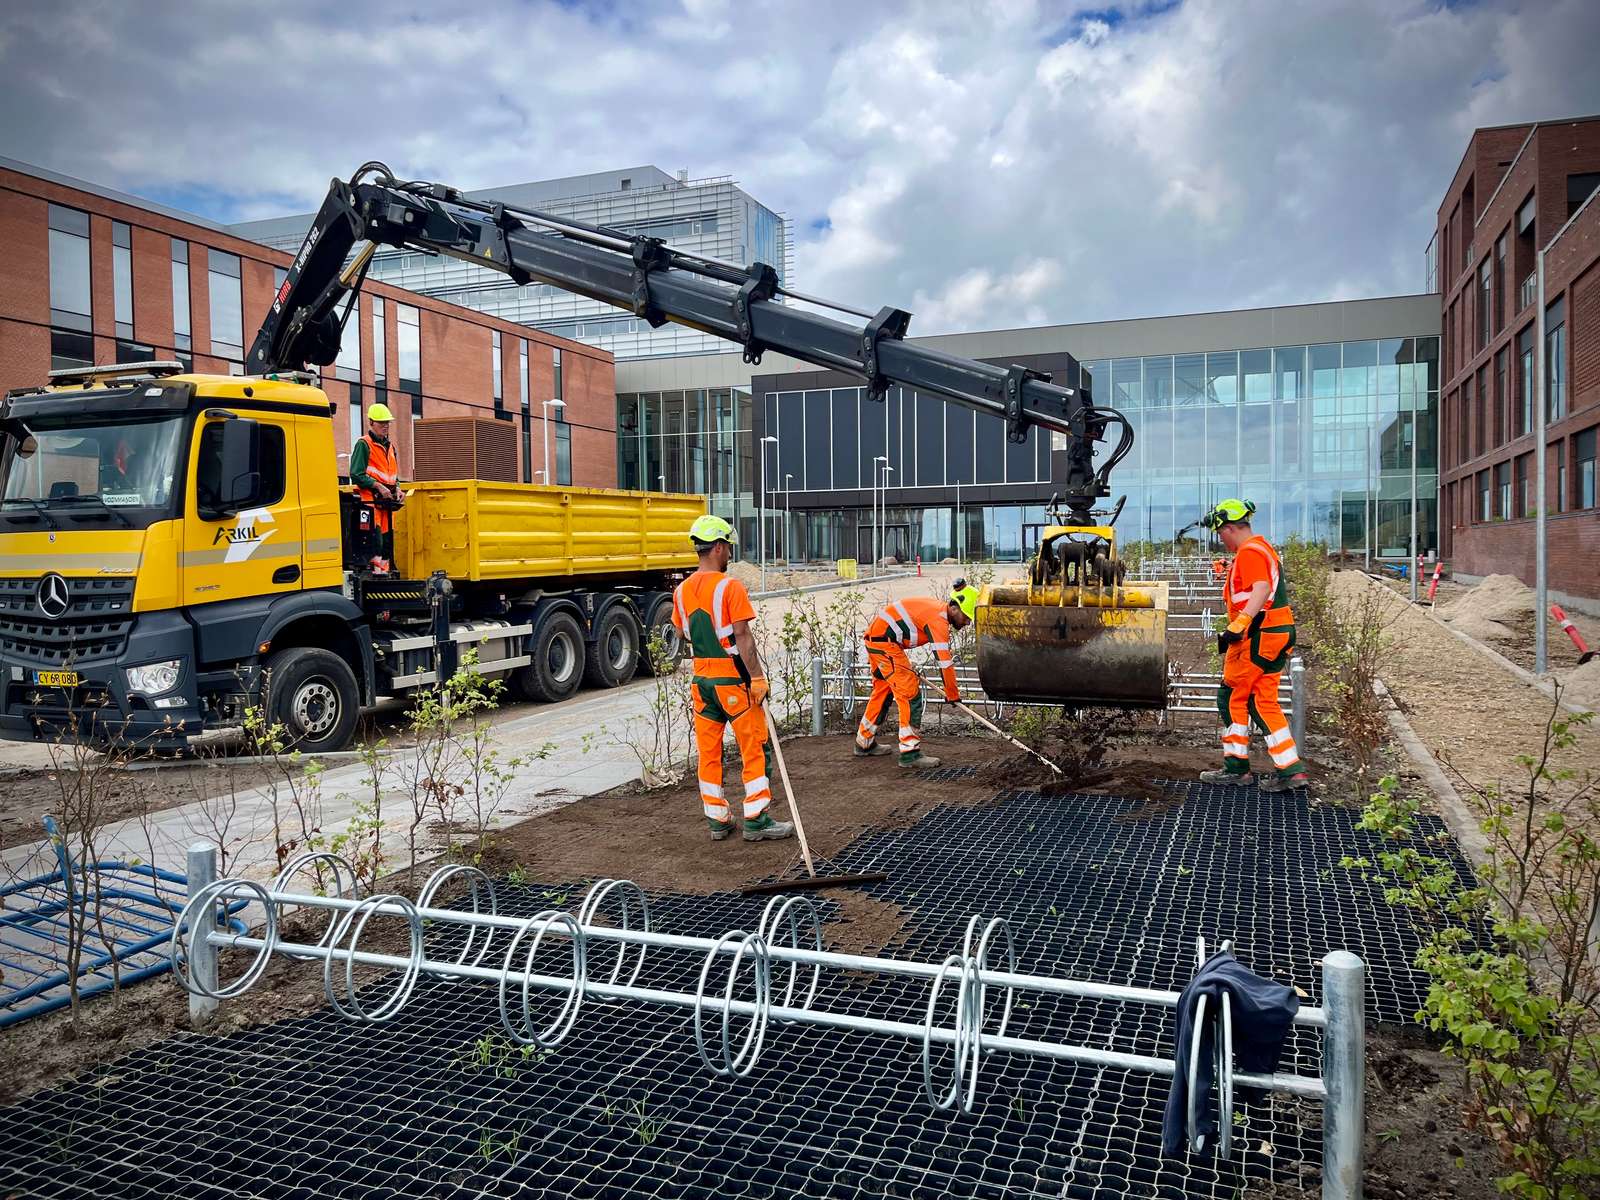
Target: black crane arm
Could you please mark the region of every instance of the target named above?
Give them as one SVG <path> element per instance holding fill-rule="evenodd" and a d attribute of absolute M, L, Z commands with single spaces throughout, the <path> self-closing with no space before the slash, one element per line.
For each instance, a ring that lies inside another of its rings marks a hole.
<path fill-rule="evenodd" d="M 1109 473 L 1133 447 L 1133 429 L 1121 412 L 1094 404 L 1088 388 L 1058 387 L 1045 375 L 1020 366 L 1002 367 L 950 355 L 905 341 L 910 314 L 887 306 L 872 316 L 783 289 L 772 265 L 742 266 L 675 249 L 661 240 L 527 209 L 475 201 L 444 185 L 399 181 L 381 164 L 367 163 L 347 182 L 335 179 L 248 353 L 246 368 L 252 375 L 329 364 L 336 358 L 342 331 L 374 250 L 380 244 L 442 254 L 502 271 L 518 284 L 541 281 L 632 312 L 655 326 L 672 321 L 743 345 L 746 360 L 753 363 L 767 350 L 865 378 L 868 396 L 880 400 L 892 384 L 936 395 L 1005 419 L 1009 439 L 1021 443 L 1032 425 L 1067 435 L 1068 475 L 1060 496 L 1078 524 L 1090 525 L 1094 500 L 1110 494 Z M 780 294 L 867 319 L 865 324 L 849 323 L 793 305 L 773 302 Z M 1094 467 L 1094 449 L 1114 423 L 1121 435 L 1104 462 Z M 352 249 L 363 240 L 369 244 L 347 264 Z"/>

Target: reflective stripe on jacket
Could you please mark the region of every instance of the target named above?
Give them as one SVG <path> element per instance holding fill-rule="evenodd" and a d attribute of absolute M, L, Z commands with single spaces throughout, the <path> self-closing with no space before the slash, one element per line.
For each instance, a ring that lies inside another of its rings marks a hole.
<path fill-rule="evenodd" d="M 874 643 L 892 642 L 904 649 L 926 646 L 932 649 L 948 686 L 953 690 L 955 686 L 954 666 L 950 645 L 952 633 L 947 614 L 948 602 L 930 597 L 909 597 L 901 600 L 891 600 L 868 627 L 865 637 L 869 647 Z"/>
<path fill-rule="evenodd" d="M 744 677 L 744 667 L 734 642 L 734 621 L 753 618 L 747 593 L 742 584 L 728 574 L 697 571 L 681 582 L 673 594 L 674 623 L 689 643 L 694 660 L 695 676 L 718 679 Z"/>

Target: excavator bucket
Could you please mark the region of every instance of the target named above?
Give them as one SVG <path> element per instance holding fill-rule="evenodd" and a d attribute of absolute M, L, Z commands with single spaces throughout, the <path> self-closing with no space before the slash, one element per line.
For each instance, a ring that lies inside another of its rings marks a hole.
<path fill-rule="evenodd" d="M 1165 707 L 1167 694 L 1166 628 L 1168 609 L 1167 582 L 1123 581 L 1113 555 L 1109 570 L 1103 558 L 1097 560 L 1107 579 L 1098 578 L 1096 570 L 1051 572 L 1035 561 L 1026 580 L 989 586 L 980 597 L 975 620 L 978 674 L 987 697 L 1004 702 L 1153 709 Z M 1041 557 L 1049 553 L 1048 542 L 1041 547 Z"/>

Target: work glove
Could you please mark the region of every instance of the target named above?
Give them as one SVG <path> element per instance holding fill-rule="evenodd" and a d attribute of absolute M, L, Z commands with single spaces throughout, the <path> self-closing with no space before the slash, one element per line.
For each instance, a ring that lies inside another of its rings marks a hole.
<path fill-rule="evenodd" d="M 1241 614 L 1232 619 L 1226 629 L 1218 637 L 1217 643 L 1219 652 L 1225 652 L 1229 646 L 1242 641 L 1250 628 L 1251 621 Z"/>
<path fill-rule="evenodd" d="M 759 708 L 764 704 L 770 692 L 770 688 L 766 677 L 761 677 L 751 681 L 749 688 L 752 706 Z"/>

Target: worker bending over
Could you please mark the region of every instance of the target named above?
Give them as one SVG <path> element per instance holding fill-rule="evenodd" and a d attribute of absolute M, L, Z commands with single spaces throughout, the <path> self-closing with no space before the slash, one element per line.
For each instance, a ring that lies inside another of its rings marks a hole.
<path fill-rule="evenodd" d="M 913 647 L 931 646 L 943 677 L 945 699 L 952 704 L 960 700 L 950 648 L 952 630 L 959 630 L 972 623 L 979 591 L 958 579 L 951 596 L 943 601 L 928 596 L 891 600 L 867 628 L 865 640 L 873 686 L 858 729 L 854 754 L 863 757 L 890 753 L 874 739 L 892 696 L 897 707 L 899 720 L 899 766 L 907 768 L 939 767 L 941 760 L 922 751 L 920 732 L 924 711 L 920 677 L 905 652 Z"/>
<path fill-rule="evenodd" d="M 1222 721 L 1223 769 L 1203 772 L 1203 782 L 1245 786 L 1255 781 L 1250 771 L 1249 750 L 1250 722 L 1260 730 L 1276 770 L 1273 776 L 1258 781 L 1261 791 L 1278 792 L 1305 785 L 1309 781 L 1278 699 L 1280 676 L 1295 643 L 1296 633 L 1280 559 L 1266 539 L 1253 533 L 1249 519 L 1256 507 L 1253 502 L 1226 498 L 1202 519 L 1207 528 L 1213 529 L 1233 558 L 1223 585 L 1229 624 L 1217 641 L 1225 656 L 1218 705 Z"/>
<path fill-rule="evenodd" d="M 392 413 L 385 404 L 375 403 L 366 411 L 370 430 L 353 445 L 349 463 L 349 476 L 362 503 L 363 531 L 366 535 L 366 557 L 373 570 L 382 573 L 389 572 L 393 556 L 392 513 L 405 502 L 398 486 L 398 460 L 390 439 Z"/>
<path fill-rule="evenodd" d="M 725 840 L 734 830 L 723 788 L 723 747 L 725 726 L 732 726 L 742 760 L 744 789 L 742 838 L 749 842 L 791 837 L 794 825 L 773 819 L 768 810 L 772 799 L 769 778 L 772 762 L 763 708 L 769 689 L 749 624 L 756 617 L 745 585 L 725 573 L 736 536 L 729 522 L 709 514 L 696 519 L 688 534 L 699 556 L 699 566 L 674 592 L 673 624 L 691 648 L 693 657 L 692 695 L 700 793 L 713 841 Z"/>

